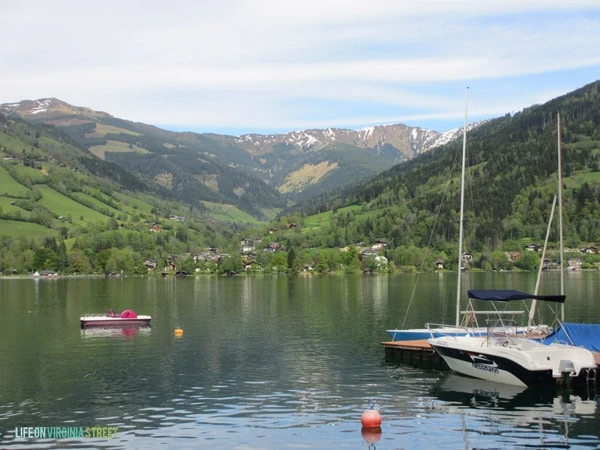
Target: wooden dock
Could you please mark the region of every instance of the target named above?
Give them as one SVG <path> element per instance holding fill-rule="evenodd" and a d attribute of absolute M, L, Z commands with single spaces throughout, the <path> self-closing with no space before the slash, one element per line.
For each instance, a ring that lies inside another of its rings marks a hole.
<path fill-rule="evenodd" d="M 445 362 L 433 349 L 425 340 L 414 340 L 412 341 L 387 341 L 381 343 L 385 350 L 385 358 L 386 362 L 407 364 L 427 369 L 442 370 L 450 370 Z"/>

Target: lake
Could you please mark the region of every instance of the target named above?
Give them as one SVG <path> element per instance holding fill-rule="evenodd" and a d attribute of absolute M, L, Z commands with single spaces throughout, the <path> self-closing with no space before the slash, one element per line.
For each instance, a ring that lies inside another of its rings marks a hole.
<path fill-rule="evenodd" d="M 164 448 L 193 449 L 320 449 L 595 448 L 600 446 L 600 409 L 595 391 L 562 394 L 527 390 L 471 380 L 456 375 L 387 362 L 380 342 L 387 340 L 386 328 L 423 326 L 424 322 L 454 322 L 456 274 L 363 276 L 221 277 L 0 279 L 0 449 L 77 448 L 132 449 Z M 574 272 L 565 274 L 566 320 L 599 323 L 600 272 Z M 103 313 L 109 308 L 153 315 L 152 328 L 136 330 L 80 330 L 79 317 L 82 313 Z M 475 288 L 512 288 L 533 292 L 536 273 L 468 273 L 463 286 Z M 360 415 L 373 403 L 382 412 L 381 434 L 361 430 Z M 540 293 L 556 293 L 560 290 L 559 273 L 544 273 Z M 552 312 L 539 310 L 547 324 L 552 318 Z M 175 327 L 183 328 L 183 336 L 174 336 Z"/>

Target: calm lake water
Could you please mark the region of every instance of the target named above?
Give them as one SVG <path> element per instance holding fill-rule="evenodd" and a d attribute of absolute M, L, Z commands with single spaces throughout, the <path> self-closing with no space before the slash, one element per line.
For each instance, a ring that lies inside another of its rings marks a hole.
<path fill-rule="evenodd" d="M 140 449 L 157 448 L 198 449 L 397 449 L 600 448 L 600 408 L 595 391 L 560 396 L 471 380 L 443 372 L 386 362 L 380 342 L 388 339 L 386 328 L 421 326 L 426 322 L 453 322 L 456 274 L 414 275 L 370 276 L 143 278 L 103 279 L 70 278 L 54 279 L 0 279 L 0 449 L 69 448 Z M 567 321 L 599 322 L 600 272 L 566 273 Z M 130 309 L 153 316 L 151 329 L 131 333 L 120 330 L 81 331 L 79 314 L 102 311 Z M 533 292 L 535 274 L 511 273 L 468 274 L 468 288 L 514 288 Z M 116 427 L 112 438 L 75 437 L 63 439 L 27 437 L 27 427 Z M 361 433 L 360 416 L 372 401 L 384 417 L 380 434 Z M 541 293 L 556 293 L 559 289 L 558 273 L 545 273 Z M 185 331 L 180 338 L 172 332 L 178 325 Z"/>

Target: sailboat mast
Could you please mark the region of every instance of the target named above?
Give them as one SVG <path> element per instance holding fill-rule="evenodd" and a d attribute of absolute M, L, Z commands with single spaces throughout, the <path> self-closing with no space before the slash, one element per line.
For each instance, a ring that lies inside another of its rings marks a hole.
<path fill-rule="evenodd" d="M 561 136 L 560 113 L 557 112 L 557 124 L 558 170 L 558 191 L 559 225 L 560 269 L 560 294 L 564 296 L 564 251 L 563 238 L 562 195 L 562 161 L 561 140 Z M 561 321 L 565 321 L 564 312 L 564 303 L 561 306 Z"/>
<path fill-rule="evenodd" d="M 541 280 L 541 276 L 545 259 L 547 246 L 550 234 L 556 206 L 557 200 L 557 195 L 554 195 L 553 202 L 551 212 L 547 228 L 546 236 L 542 253 L 540 264 L 538 268 L 538 273 L 534 291 L 534 295 L 538 295 L 539 291 L 539 285 Z M 527 326 L 529 330 L 533 326 L 534 322 L 535 314 L 537 306 L 537 300 L 533 299 L 531 304 L 531 308 L 529 313 L 528 324 Z"/>
<path fill-rule="evenodd" d="M 460 311 L 461 289 L 462 261 L 464 225 L 463 226 L 464 212 L 464 192 L 466 164 L 467 123 L 468 107 L 468 99 L 469 87 L 466 88 L 465 111 L 464 117 L 463 136 L 462 161 L 461 176 L 460 205 L 459 230 L 458 264 L 457 286 L 456 307 L 456 316 L 455 325 L 458 327 L 460 323 Z"/>

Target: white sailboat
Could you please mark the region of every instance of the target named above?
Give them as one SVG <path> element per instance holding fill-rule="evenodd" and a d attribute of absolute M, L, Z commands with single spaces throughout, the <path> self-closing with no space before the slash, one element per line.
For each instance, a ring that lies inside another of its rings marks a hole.
<path fill-rule="evenodd" d="M 600 364 L 600 324 L 593 324 L 573 323 L 565 322 L 564 312 L 564 308 L 561 308 L 561 317 L 557 329 L 540 341 L 545 344 L 550 344 L 560 342 L 583 347 L 593 352 L 598 363 Z M 562 162 L 561 139 L 560 114 L 557 114 L 558 154 L 558 186 L 559 212 L 560 260 L 560 281 L 561 293 L 564 292 L 564 257 L 563 234 L 562 211 Z"/>
<path fill-rule="evenodd" d="M 399 329 L 392 329 L 386 330 L 391 337 L 393 341 L 403 341 L 426 340 L 432 337 L 451 335 L 456 336 L 464 335 L 468 333 L 467 323 L 461 326 L 460 321 L 460 300 L 463 248 L 464 223 L 464 193 L 466 162 L 467 134 L 468 98 L 469 88 L 467 88 L 466 93 L 464 118 L 463 133 L 462 158 L 460 200 L 459 233 L 457 284 L 456 311 L 456 319 L 454 325 L 433 324 L 426 324 L 425 328 Z M 477 333 L 476 329 L 471 328 L 471 333 Z M 478 330 L 483 333 L 486 329 L 482 328 Z M 466 320 L 471 319 L 470 314 Z"/>
<path fill-rule="evenodd" d="M 454 372 L 477 378 L 517 386 L 537 387 L 554 385 L 559 378 L 566 376 L 574 377 L 587 376 L 590 371 L 595 371 L 597 366 L 593 353 L 585 348 L 557 342 L 547 345 L 517 335 L 517 330 L 499 314 L 496 323 L 490 327 L 485 335 L 446 336 L 429 339 L 428 342 Z M 514 291 L 499 291 L 489 290 L 468 292 L 470 298 L 493 302 L 498 301 L 506 302 L 528 298 L 561 303 L 562 314 L 564 319 L 564 290 L 561 271 L 561 295 L 542 296 Z M 561 261 L 562 265 L 562 219 L 560 229 Z M 559 130 L 559 185 L 560 183 L 560 134 Z M 559 193 L 559 212 L 562 205 Z"/>
<path fill-rule="evenodd" d="M 455 325 L 427 323 L 424 328 L 394 329 L 386 330 L 393 341 L 407 341 L 426 340 L 433 337 L 450 336 L 479 335 L 484 336 L 487 332 L 487 327 L 479 327 L 477 320 L 478 315 L 498 314 L 498 311 L 476 311 L 471 307 L 461 312 L 461 288 L 463 265 L 464 215 L 465 184 L 468 116 L 468 99 L 469 87 L 466 91 L 463 133 L 460 200 L 459 227 L 457 284 L 456 295 L 456 308 Z M 516 327 L 516 331 L 519 335 L 523 335 L 543 337 L 549 333 L 549 327 L 542 325 L 535 325 L 530 321 L 527 326 Z M 524 311 L 506 311 L 501 314 L 522 314 Z M 463 314 L 463 321 L 461 324 L 461 314 Z"/>

